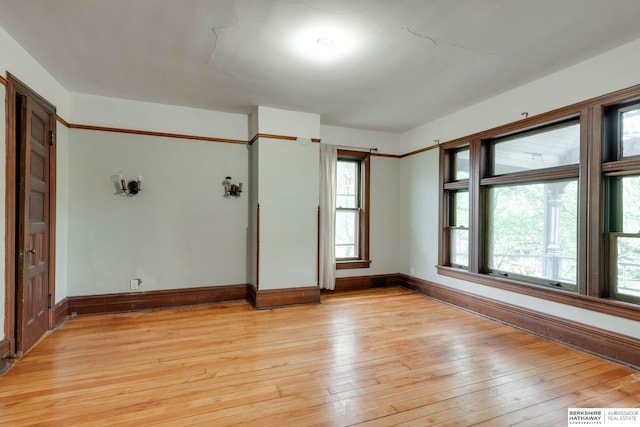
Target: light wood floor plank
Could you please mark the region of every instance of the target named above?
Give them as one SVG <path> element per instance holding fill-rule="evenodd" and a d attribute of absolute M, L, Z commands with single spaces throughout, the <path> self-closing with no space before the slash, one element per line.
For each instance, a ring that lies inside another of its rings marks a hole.
<path fill-rule="evenodd" d="M 198 425 L 320 426 L 457 425 L 565 425 L 567 407 L 640 407 L 640 373 L 633 369 L 584 353 L 398 288 L 393 288 L 322 296 L 322 304 L 256 312 L 243 302 L 153 311 L 72 318 L 48 336 L 0 378 L 0 425 L 128 426 L 133 425 L 177 426 Z"/>

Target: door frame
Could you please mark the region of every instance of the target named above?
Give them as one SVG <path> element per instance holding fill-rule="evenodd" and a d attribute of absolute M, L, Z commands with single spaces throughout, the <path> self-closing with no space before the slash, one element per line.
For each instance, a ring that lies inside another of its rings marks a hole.
<path fill-rule="evenodd" d="M 55 268 L 56 192 L 56 107 L 11 74 L 7 72 L 6 103 L 6 153 L 5 178 L 6 182 L 5 193 L 5 337 L 10 343 L 10 354 L 20 356 L 23 349 L 17 347 L 16 339 L 19 326 L 22 322 L 16 316 L 18 312 L 25 312 L 18 309 L 18 302 L 16 296 L 17 277 L 16 264 L 16 241 L 18 237 L 16 227 L 16 210 L 18 202 L 16 175 L 17 171 L 18 153 L 16 143 L 16 96 L 20 95 L 40 104 L 51 111 L 50 120 L 53 142 L 50 146 L 49 159 L 49 204 L 48 245 L 49 253 L 47 265 L 48 273 L 48 286 L 50 295 L 48 313 L 48 328 L 52 329 L 55 325 Z"/>

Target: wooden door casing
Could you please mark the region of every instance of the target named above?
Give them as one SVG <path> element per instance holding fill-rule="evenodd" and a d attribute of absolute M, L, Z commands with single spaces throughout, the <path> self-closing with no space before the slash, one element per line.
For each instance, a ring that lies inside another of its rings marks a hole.
<path fill-rule="evenodd" d="M 56 157 L 55 135 L 56 131 L 56 108 L 8 72 L 7 106 L 5 248 L 5 337 L 9 342 L 11 358 L 18 357 L 27 352 L 39 339 L 45 331 L 55 326 L 53 302 L 55 298 L 55 235 Z"/>

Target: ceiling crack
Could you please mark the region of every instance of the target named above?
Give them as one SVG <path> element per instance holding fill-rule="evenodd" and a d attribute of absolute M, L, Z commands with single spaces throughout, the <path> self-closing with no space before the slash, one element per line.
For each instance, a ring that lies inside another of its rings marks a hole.
<path fill-rule="evenodd" d="M 211 63 L 216 50 L 218 42 L 220 38 L 218 31 L 230 28 L 238 24 L 239 23 L 239 19 L 237 11 L 237 8 L 235 0 L 232 0 L 233 10 L 233 21 L 229 24 L 217 26 L 212 26 L 211 30 L 214 36 L 213 42 L 213 46 L 209 56 L 209 63 Z"/>

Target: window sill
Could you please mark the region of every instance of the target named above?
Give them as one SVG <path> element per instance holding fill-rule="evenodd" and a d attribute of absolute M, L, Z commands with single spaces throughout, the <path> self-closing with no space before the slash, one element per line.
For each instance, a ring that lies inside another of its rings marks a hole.
<path fill-rule="evenodd" d="M 365 268 L 369 268 L 371 261 L 369 260 L 350 260 L 346 261 L 336 261 L 336 270 L 358 269 Z"/>
<path fill-rule="evenodd" d="M 559 289 L 555 289 L 533 284 L 529 284 L 506 279 L 486 274 L 474 273 L 457 269 L 449 266 L 437 266 L 437 270 L 438 274 L 513 292 L 589 310 L 638 321 L 640 321 L 640 306 L 636 304 L 620 301 L 583 295 L 570 291 Z"/>

